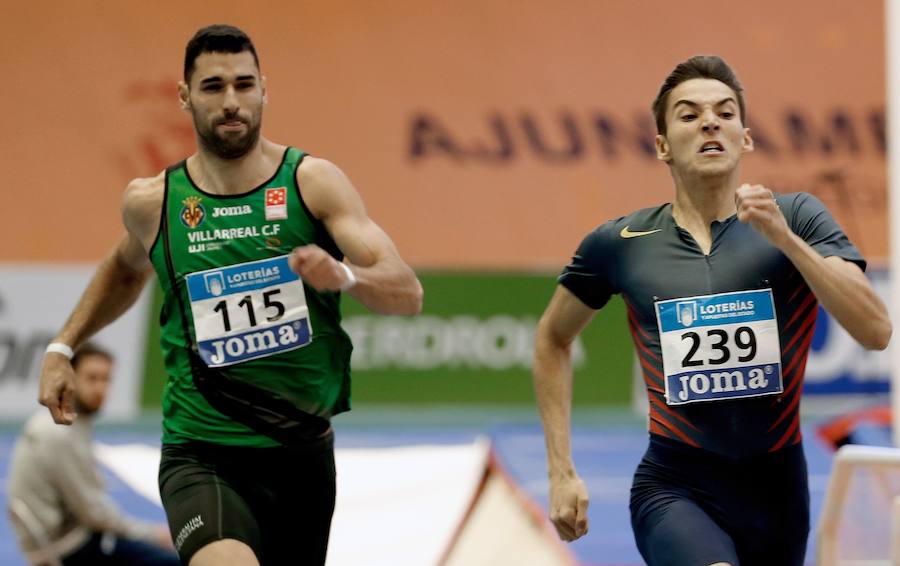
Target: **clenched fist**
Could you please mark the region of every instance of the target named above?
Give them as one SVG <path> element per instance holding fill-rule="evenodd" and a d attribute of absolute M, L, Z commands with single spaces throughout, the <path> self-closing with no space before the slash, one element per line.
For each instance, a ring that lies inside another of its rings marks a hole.
<path fill-rule="evenodd" d="M 39 389 L 39 402 L 50 410 L 53 420 L 58 424 L 72 424 L 76 417 L 73 404 L 74 390 L 74 371 L 70 362 L 66 357 L 58 353 L 49 353 L 45 355 L 42 367 Z"/>
<path fill-rule="evenodd" d="M 312 244 L 295 248 L 288 259 L 290 268 L 301 277 L 303 281 L 318 291 L 340 291 L 353 282 L 346 268 L 326 251 L 316 245 Z"/>
<path fill-rule="evenodd" d="M 765 237 L 773 245 L 781 249 L 791 237 L 792 232 L 771 190 L 761 185 L 742 184 L 735 193 L 735 200 L 738 220 L 745 223 L 749 223 L 754 229 Z"/>
<path fill-rule="evenodd" d="M 562 540 L 573 541 L 587 534 L 589 528 L 587 513 L 589 502 L 586 486 L 579 477 L 576 475 L 571 477 L 559 478 L 551 478 L 550 485 L 550 518 Z"/>

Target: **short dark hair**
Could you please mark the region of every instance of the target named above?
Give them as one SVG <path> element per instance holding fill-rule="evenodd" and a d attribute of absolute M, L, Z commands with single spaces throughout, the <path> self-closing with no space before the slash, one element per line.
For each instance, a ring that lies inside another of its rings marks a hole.
<path fill-rule="evenodd" d="M 247 50 L 252 54 L 257 67 L 260 67 L 256 50 L 251 40 L 247 34 L 238 28 L 227 24 L 215 24 L 199 29 L 187 44 L 185 52 L 184 67 L 184 82 L 189 83 L 195 67 L 196 58 L 200 55 L 207 52 L 222 53 L 239 53 Z"/>
<path fill-rule="evenodd" d="M 71 360 L 72 369 L 77 369 L 84 359 L 88 357 L 95 356 L 104 357 L 108 362 L 113 362 L 113 355 L 108 351 L 91 342 L 87 342 L 78 348 Z"/>
<path fill-rule="evenodd" d="M 652 110 L 655 118 L 658 134 L 665 135 L 667 131 L 665 115 L 668 97 L 671 91 L 683 82 L 693 79 L 701 78 L 718 80 L 731 88 L 736 93 L 741 122 L 746 125 L 746 109 L 742 86 L 733 70 L 721 57 L 713 55 L 698 55 L 678 64 L 665 80 L 657 96 L 652 105 Z"/>

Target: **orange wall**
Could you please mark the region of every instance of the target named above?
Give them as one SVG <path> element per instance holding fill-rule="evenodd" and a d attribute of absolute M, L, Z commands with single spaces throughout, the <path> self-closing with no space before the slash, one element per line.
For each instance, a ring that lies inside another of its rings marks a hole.
<path fill-rule="evenodd" d="M 761 150 L 745 159 L 744 178 L 782 191 L 809 190 L 822 196 L 854 240 L 872 259 L 887 256 L 884 153 L 879 129 L 885 107 L 882 2 L 826 0 L 759 0 L 741 5 L 682 2 L 457 0 L 453 2 L 392 1 L 262 2 L 264 11 L 238 1 L 197 2 L 59 2 L 4 2 L 0 55 L 3 134 L 0 138 L 0 261 L 90 261 L 102 257 L 122 231 L 118 208 L 121 190 L 131 177 L 151 175 L 194 150 L 191 125 L 175 102 L 185 42 L 198 27 L 221 20 L 239 25 L 255 39 L 269 87 L 263 134 L 333 160 L 345 169 L 359 188 L 373 217 L 393 236 L 405 257 L 418 267 L 511 268 L 557 267 L 565 262 L 584 234 L 604 220 L 671 199 L 672 189 L 666 167 L 640 151 L 638 141 L 653 139 L 648 106 L 665 75 L 680 61 L 696 53 L 719 53 L 735 67 L 747 90 L 749 113 Z M 542 153 L 528 140 L 529 123 L 546 150 L 568 147 L 567 126 L 581 140 L 567 156 Z M 793 112 L 796 124 L 817 128 L 815 144 L 795 146 L 788 123 Z M 824 126 L 844 115 L 844 135 L 834 136 Z M 613 141 L 600 135 L 599 123 L 620 133 Z M 507 131 L 506 154 L 496 136 L 497 128 Z M 838 141 L 830 153 L 823 147 L 823 136 Z M 419 123 L 419 154 L 413 151 Z"/>

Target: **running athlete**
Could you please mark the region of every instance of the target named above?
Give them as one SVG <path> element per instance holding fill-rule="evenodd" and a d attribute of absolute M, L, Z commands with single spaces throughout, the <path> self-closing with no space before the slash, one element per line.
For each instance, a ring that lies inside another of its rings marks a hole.
<path fill-rule="evenodd" d="M 614 294 L 622 294 L 649 398 L 649 447 L 633 478 L 630 509 L 637 546 L 649 566 L 759 566 L 802 565 L 809 528 L 809 498 L 799 422 L 799 405 L 805 366 L 819 300 L 853 337 L 868 349 L 885 349 L 892 331 L 886 310 L 863 274 L 866 263 L 819 200 L 808 194 L 776 194 L 761 185 L 739 184 L 741 155 L 754 147 L 746 122 L 743 89 L 727 63 L 715 56 L 696 56 L 678 65 L 665 81 L 653 105 L 657 126 L 656 146 L 658 158 L 668 164 L 675 184 L 675 202 L 635 212 L 599 226 L 585 238 L 564 272 L 537 329 L 534 379 L 548 450 L 551 518 L 563 540 L 572 541 L 588 533 L 588 494 L 575 469 L 570 450 L 571 342 Z"/>
<path fill-rule="evenodd" d="M 415 315 L 421 309 L 422 287 L 387 235 L 367 216 L 360 197 L 344 173 L 332 163 L 259 136 L 267 88 L 252 41 L 241 30 L 223 24 L 200 29 L 186 46 L 183 81 L 179 86 L 180 105 L 192 115 L 199 151 L 153 178 L 132 180 L 123 197 L 123 218 L 127 233 L 98 270 L 61 332 L 48 348 L 41 379 L 40 398 L 58 424 L 72 423 L 70 351 L 131 306 L 143 287 L 152 266 L 163 289 L 162 346 L 168 377 L 163 399 L 163 445 L 159 481 L 172 537 L 183 562 L 192 566 L 237 565 L 324 564 L 335 495 L 332 416 L 349 409 L 351 343 L 340 325 L 339 295 L 344 290 L 375 313 Z"/>

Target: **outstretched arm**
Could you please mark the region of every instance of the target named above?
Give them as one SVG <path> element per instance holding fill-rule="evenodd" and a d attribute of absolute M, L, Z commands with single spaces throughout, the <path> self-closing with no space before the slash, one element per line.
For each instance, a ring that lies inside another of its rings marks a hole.
<path fill-rule="evenodd" d="M 345 174 L 337 167 L 326 160 L 308 157 L 298 170 L 298 181 L 308 208 L 324 225 L 347 259 L 345 265 L 357 282 L 347 289 L 350 277 L 344 267 L 326 252 L 317 246 L 311 245 L 296 248 L 290 258 L 291 267 L 309 284 L 319 290 L 336 291 L 346 287 L 348 293 L 372 311 L 381 314 L 416 315 L 421 309 L 423 292 L 415 273 L 402 259 L 388 235 L 367 215 L 361 198 Z"/>
<path fill-rule="evenodd" d="M 100 264 L 83 294 L 62 329 L 54 340 L 75 349 L 94 334 L 118 318 L 137 300 L 150 272 L 149 259 L 141 238 L 148 240 L 154 216 L 157 223 L 161 200 L 161 191 L 155 191 L 146 183 L 134 182 L 126 191 L 123 203 L 123 217 L 128 231 L 112 252 Z M 55 422 L 62 424 L 71 424 L 75 418 L 72 402 L 74 386 L 74 374 L 68 358 L 60 353 L 47 353 L 44 358 L 39 389 L 39 402 L 48 407 Z"/>
<path fill-rule="evenodd" d="M 587 509 L 589 500 L 586 488 L 576 471 L 571 455 L 571 439 L 570 418 L 572 391 L 571 347 L 575 339 L 596 313 L 562 285 L 558 287 L 538 325 L 535 340 L 535 350 L 533 371 L 536 396 L 545 434 L 550 485 L 550 517 L 562 540 L 572 541 L 586 534 L 588 529 Z"/>
<path fill-rule="evenodd" d="M 736 199 L 738 219 L 743 222 L 748 222 L 789 258 L 821 303 L 849 333 L 856 340 L 867 349 L 883 350 L 887 347 L 892 333 L 892 325 L 883 302 L 876 293 L 860 268 L 856 264 L 836 256 L 824 257 L 790 229 L 770 190 L 759 185 L 744 185 L 737 189 Z"/>

